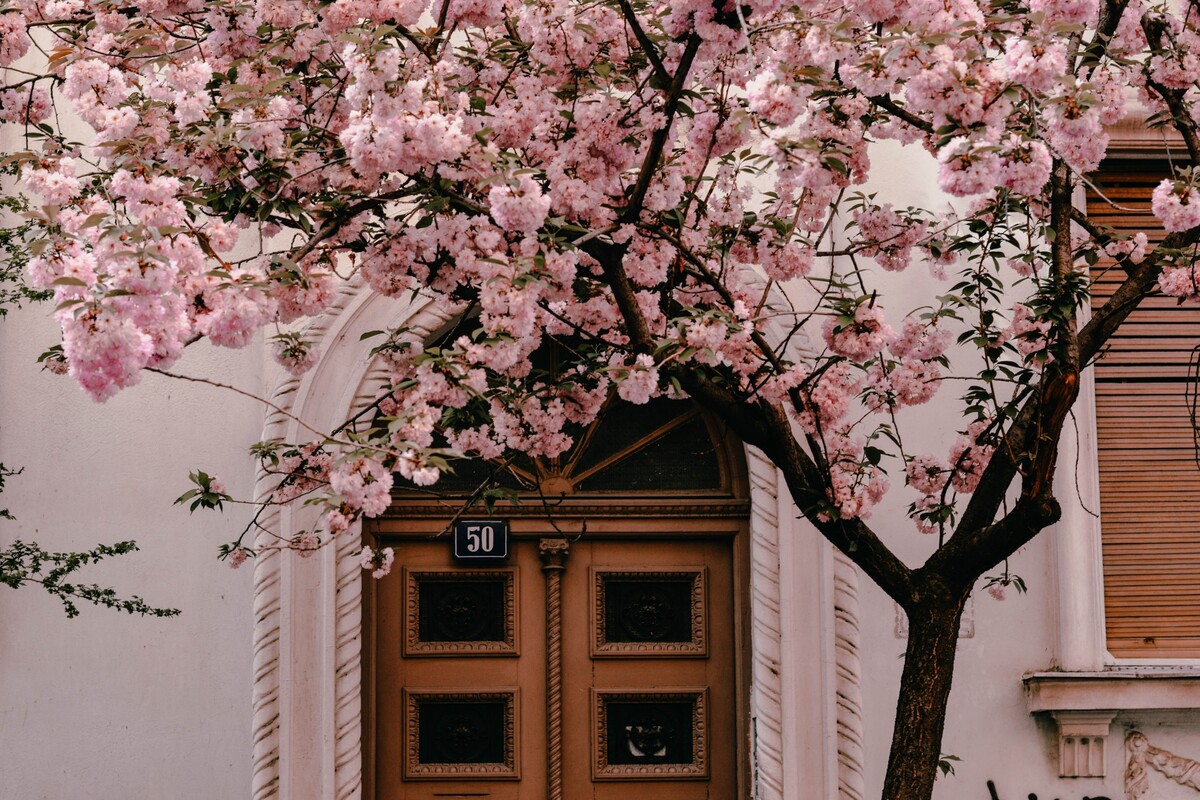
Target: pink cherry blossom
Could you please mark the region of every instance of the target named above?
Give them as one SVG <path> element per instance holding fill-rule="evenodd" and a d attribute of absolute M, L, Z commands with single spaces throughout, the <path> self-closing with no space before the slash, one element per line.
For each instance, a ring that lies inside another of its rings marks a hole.
<path fill-rule="evenodd" d="M 1013 311 L 1012 321 L 1007 331 L 1007 335 L 1015 341 L 1017 348 L 1021 354 L 1026 356 L 1043 351 L 1047 348 L 1048 344 L 1046 337 L 1051 330 L 1051 323 L 1044 319 L 1039 319 L 1029 307 L 1023 304 L 1017 304 Z"/>
<path fill-rule="evenodd" d="M 75 160 L 69 157 L 63 157 L 51 162 L 43 162 L 39 167 L 23 170 L 22 177 L 27 188 L 41 196 L 45 202 L 58 205 L 62 205 L 72 200 L 79 195 L 82 185 L 76 174 Z"/>
<path fill-rule="evenodd" d="M 779 281 L 784 281 L 808 275 L 812 270 L 814 262 L 814 250 L 801 242 L 791 241 L 778 248 L 768 245 L 764 240 L 759 249 L 759 257 L 765 271 L 770 278 Z"/>
<path fill-rule="evenodd" d="M 500 227 L 508 231 L 531 232 L 541 227 L 550 208 L 550 200 L 542 193 L 541 188 L 529 175 L 521 175 L 516 180 L 516 186 L 505 183 L 493 187 L 488 194 L 488 198 L 492 216 Z"/>
<path fill-rule="evenodd" d="M 32 44 L 27 32 L 26 19 L 24 15 L 14 11 L 0 14 L 0 67 L 7 67 L 20 58 L 26 53 Z"/>
<path fill-rule="evenodd" d="M 1036 195 L 1042 190 L 1049 178 L 1052 164 L 1050 153 L 1044 143 L 1036 140 L 1025 140 L 1014 134 L 1007 141 L 1001 153 L 999 171 L 1001 185 L 1019 194 Z"/>
<path fill-rule="evenodd" d="M 1162 222 L 1164 229 L 1171 232 L 1185 231 L 1200 225 L 1200 194 L 1195 187 L 1185 184 L 1181 184 L 1168 180 L 1163 180 L 1154 190 L 1151 197 L 1153 214 Z"/>
<path fill-rule="evenodd" d="M 1061 42 L 1040 43 L 1023 37 L 1014 37 L 1005 42 L 1005 54 L 1004 61 L 1011 79 L 1016 83 L 1033 92 L 1045 92 L 1050 90 L 1058 79 L 1067 71 L 1065 45 Z"/>
<path fill-rule="evenodd" d="M 377 550 L 365 545 L 358 558 L 362 569 L 371 571 L 372 578 L 379 579 L 389 574 L 394 560 L 394 548 L 387 547 Z"/>
<path fill-rule="evenodd" d="M 1149 246 L 1147 235 L 1143 232 L 1138 232 L 1131 238 L 1114 240 L 1105 245 L 1104 250 L 1111 257 L 1126 256 L 1131 264 L 1139 264 L 1145 259 Z"/>
<path fill-rule="evenodd" d="M 804 99 L 802 95 L 779 75 L 771 71 L 764 71 L 755 76 L 747 85 L 746 89 L 750 108 L 765 120 L 775 125 L 785 126 L 791 124 L 803 109 Z"/>
<path fill-rule="evenodd" d="M 623 379 L 617 379 L 617 390 L 618 396 L 630 403 L 641 405 L 649 401 L 657 389 L 659 376 L 652 357 L 645 354 L 639 354 Z"/>
<path fill-rule="evenodd" d="M 856 307 L 852 321 L 841 323 L 838 317 L 828 317 L 822 328 L 826 344 L 833 353 L 857 360 L 865 360 L 879 353 L 887 344 L 894 335 L 894 331 L 885 321 L 883 309 L 880 305 L 865 301 Z"/>
<path fill-rule="evenodd" d="M 1093 25 L 1096 21 L 1097 5 L 1089 0 L 1030 0 L 1029 7 L 1031 12 L 1045 14 L 1046 24 L 1063 23 L 1078 25 Z"/>
<path fill-rule="evenodd" d="M 1159 286 L 1165 295 L 1179 298 L 1192 303 L 1200 302 L 1200 275 L 1196 266 L 1192 265 L 1183 267 L 1164 269 L 1158 280 Z"/>
<path fill-rule="evenodd" d="M 382 515 L 389 505 L 391 500 L 390 493 L 393 482 L 391 472 L 375 459 L 365 456 L 348 459 L 334 466 L 329 473 L 329 487 L 340 496 L 349 507 L 360 510 L 367 517 L 376 517 Z"/>
<path fill-rule="evenodd" d="M 954 489 L 965 494 L 974 492 L 994 451 L 994 446 L 980 440 L 986 433 L 991 424 L 987 421 L 983 420 L 972 423 L 965 433 L 959 436 L 950 451 L 949 458 L 951 473 L 950 481 Z"/>
<path fill-rule="evenodd" d="M 63 353 L 71 376 L 97 401 L 107 400 L 119 390 L 139 382 L 142 368 L 147 365 L 153 352 L 153 345 L 150 337 L 131 322 L 101 306 L 90 306 L 78 313 L 69 309 L 59 314 L 63 329 Z"/>
<path fill-rule="evenodd" d="M 989 145 L 974 142 L 964 137 L 959 137 L 947 144 L 939 153 L 938 157 L 941 164 L 938 173 L 938 183 L 943 190 L 952 195 L 963 196 L 989 191 L 995 188 L 1000 168 L 1000 159 Z"/>
<path fill-rule="evenodd" d="M 892 208 L 891 203 L 865 209 L 855 212 L 854 219 L 864 240 L 863 252 L 873 258 L 887 271 L 902 271 L 910 264 L 912 248 L 925 236 L 928 226 L 924 221 L 914 222 L 903 220 Z"/>
<path fill-rule="evenodd" d="M 302 375 L 316 364 L 320 355 L 320 350 L 312 343 L 297 337 L 277 337 L 273 343 L 272 352 L 274 359 L 290 373 L 296 376 Z"/>
<path fill-rule="evenodd" d="M 409 449 L 401 453 L 399 457 L 398 468 L 402 476 L 418 486 L 430 486 L 436 483 L 440 475 L 440 470 L 426 463 L 422 457 L 414 450 Z"/>
<path fill-rule="evenodd" d="M 309 558 L 313 555 L 320 549 L 321 543 L 319 536 L 314 532 L 309 531 L 302 534 L 294 538 L 290 544 L 290 548 L 296 552 L 301 558 Z"/>
<path fill-rule="evenodd" d="M 944 354 L 952 338 L 951 333 L 938 325 L 936 321 L 928 321 L 911 316 L 905 318 L 901 331 L 888 345 L 890 352 L 901 358 L 908 358 L 925 361 L 934 359 Z"/>
<path fill-rule="evenodd" d="M 935 456 L 929 455 L 919 455 L 913 457 L 909 462 L 906 468 L 906 473 L 909 485 L 925 495 L 933 495 L 941 491 L 947 480 L 949 469 L 943 461 Z"/>

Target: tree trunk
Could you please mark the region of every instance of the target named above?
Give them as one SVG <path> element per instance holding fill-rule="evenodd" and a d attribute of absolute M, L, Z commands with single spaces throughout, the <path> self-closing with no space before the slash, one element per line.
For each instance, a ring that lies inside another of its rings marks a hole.
<path fill-rule="evenodd" d="M 929 604 L 922 603 L 908 611 L 909 630 L 892 743 L 882 796 L 883 800 L 930 800 L 937 772 L 949 693 L 951 688 L 960 621 L 967 595 Z"/>

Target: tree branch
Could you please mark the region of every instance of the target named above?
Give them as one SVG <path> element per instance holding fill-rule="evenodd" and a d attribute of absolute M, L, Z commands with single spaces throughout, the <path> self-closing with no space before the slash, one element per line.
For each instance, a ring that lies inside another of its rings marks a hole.
<path fill-rule="evenodd" d="M 996 449 L 954 533 L 926 564 L 927 568 L 948 577 L 971 581 L 1029 540 L 1041 528 L 1029 529 L 1035 524 L 1047 525 L 1057 517 L 1047 509 L 1058 506 L 1053 497 L 1053 478 L 1063 425 L 1079 391 L 1081 354 L 1079 341 L 1075 333 L 1076 307 L 1069 285 L 1075 270 L 1070 232 L 1072 201 L 1071 169 L 1062 160 L 1055 161 L 1051 177 L 1051 225 L 1055 235 L 1052 245 L 1051 266 L 1056 300 L 1064 317 L 1060 322 L 1061 340 L 1053 344 L 1053 359 L 1047 364 L 1043 380 L 1028 400 Z M 1023 475 L 1020 498 L 1008 524 L 991 524 L 1018 470 Z"/>
<path fill-rule="evenodd" d="M 662 155 L 693 61 L 702 41 L 698 34 L 692 33 L 687 42 L 668 92 L 663 112 L 665 117 L 663 125 L 653 134 L 642 163 L 639 175 L 629 201 L 621 216 L 621 221 L 626 223 L 636 221 L 640 214 L 645 198 L 656 171 L 657 165 Z"/>
<path fill-rule="evenodd" d="M 1073 206 L 1071 209 L 1071 221 L 1083 228 L 1096 242 L 1102 246 L 1113 241 L 1115 232 L 1112 228 L 1102 227 L 1093 222 L 1087 214 L 1082 210 Z"/>
<path fill-rule="evenodd" d="M 1127 267 L 1128 276 L 1109 298 L 1102 307 L 1094 312 L 1091 318 L 1079 333 L 1077 337 L 1081 360 L 1085 364 L 1095 357 L 1123 322 L 1154 289 L 1166 263 L 1166 253 L 1196 245 L 1200 240 L 1200 228 L 1169 234 L 1141 264 Z"/>
<path fill-rule="evenodd" d="M 671 75 L 666 69 L 654 45 L 641 26 L 629 0 L 619 0 L 619 4 L 626 21 L 645 53 L 656 75 L 664 87 L 672 83 Z"/>
<path fill-rule="evenodd" d="M 795 438 L 790 422 L 780 406 L 760 406 L 764 410 L 769 436 L 767 440 L 756 444 L 780 468 L 793 499 L 804 515 L 826 539 L 851 560 L 888 595 L 903 607 L 909 608 L 915 600 L 913 573 L 879 538 L 875 532 L 860 519 L 822 521 L 810 503 L 806 508 L 805 498 L 827 500 L 826 482 L 817 467 Z"/>
<path fill-rule="evenodd" d="M 1071 232 L 1073 201 L 1073 186 L 1070 167 L 1062 160 L 1056 159 L 1053 165 L 1050 184 L 1051 224 L 1055 237 L 1052 244 L 1051 265 L 1056 302 L 1065 316 L 1058 328 L 1060 341 L 1055 343 L 1055 358 L 1060 360 L 1054 367 L 1079 373 L 1078 345 L 1075 335 L 1077 315 L 1076 298 L 1071 290 L 1070 283 L 1075 272 L 1074 253 Z"/>
<path fill-rule="evenodd" d="M 995 524 L 972 530 L 951 538 L 944 547 L 940 548 L 917 573 L 921 575 L 930 573 L 958 579 L 956 583 L 974 582 L 977 577 L 994 567 L 1031 540 L 1041 531 L 1061 517 L 1061 509 L 1055 497 L 1047 495 L 1042 497 L 1022 497 L 1015 505 L 1012 511 Z"/>
<path fill-rule="evenodd" d="M 934 130 L 932 123 L 913 114 L 897 103 L 891 97 L 884 95 L 879 95 L 867 98 L 872 104 L 890 113 L 907 124 L 928 134 L 932 134 Z"/>
<path fill-rule="evenodd" d="M 892 598 L 906 608 L 914 602 L 913 572 L 882 541 L 875 532 L 860 519 L 838 520 L 821 520 L 815 509 L 816 501 L 827 500 L 826 483 L 817 466 L 796 439 L 790 422 L 781 406 L 740 400 L 727 390 L 714 384 L 700 371 L 676 366 L 671 373 L 692 398 L 730 425 L 731 429 L 746 443 L 759 449 L 781 470 L 792 497 L 804 515 L 826 539 L 855 563 Z"/>
<path fill-rule="evenodd" d="M 1192 163 L 1200 165 L 1200 141 L 1187 109 L 1183 105 L 1184 90 L 1169 90 L 1146 75 L 1146 85 L 1159 95 L 1171 112 L 1174 126 L 1183 139 Z M 1163 44 L 1163 38 L 1166 28 L 1164 21 L 1147 13 L 1141 17 L 1141 27 L 1153 51 L 1161 51 Z"/>

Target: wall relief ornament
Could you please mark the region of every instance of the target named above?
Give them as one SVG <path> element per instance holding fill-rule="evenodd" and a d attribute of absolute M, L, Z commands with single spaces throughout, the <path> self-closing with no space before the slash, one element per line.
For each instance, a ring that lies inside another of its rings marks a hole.
<path fill-rule="evenodd" d="M 1128 760 L 1125 775 L 1125 790 L 1127 800 L 1151 800 L 1149 770 L 1153 769 L 1180 785 L 1200 791 L 1200 762 L 1177 755 L 1152 745 L 1141 731 L 1131 730 L 1126 736 L 1126 745 Z"/>

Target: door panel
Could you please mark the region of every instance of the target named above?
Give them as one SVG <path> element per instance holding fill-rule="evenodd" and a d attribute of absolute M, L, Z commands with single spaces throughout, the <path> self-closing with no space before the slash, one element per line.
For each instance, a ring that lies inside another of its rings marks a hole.
<path fill-rule="evenodd" d="M 564 687 L 565 797 L 604 800 L 653 796 L 658 800 L 736 796 L 735 700 L 736 696 L 733 588 L 730 541 L 592 541 L 574 542 L 564 580 L 564 675 L 581 676 Z"/>
<path fill-rule="evenodd" d="M 377 797 L 399 800 L 430 800 L 447 797 L 546 798 L 549 751 L 562 751 L 563 797 L 572 800 L 620 800 L 653 795 L 657 800 L 692 800 L 737 797 L 738 741 L 734 574 L 732 566 L 732 537 L 689 541 L 594 537 L 572 542 L 561 578 L 561 748 L 551 748 L 547 739 L 547 584 L 535 539 L 516 540 L 506 567 L 457 567 L 444 541 L 389 541 L 403 567 L 375 586 L 375 783 Z"/>
<path fill-rule="evenodd" d="M 392 543 L 404 568 L 378 581 L 375 588 L 376 641 L 375 672 L 376 702 L 375 745 L 376 796 L 392 800 L 430 800 L 453 797 L 484 797 L 502 800 L 533 797 L 520 786 L 545 784 L 545 767 L 527 754 L 545 745 L 543 684 L 544 645 L 538 620 L 544 613 L 536 548 L 516 547 L 508 566 L 486 569 L 457 567 L 451 560 L 447 543 L 423 541 Z"/>

